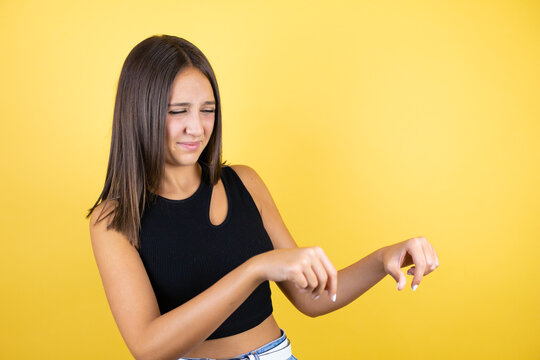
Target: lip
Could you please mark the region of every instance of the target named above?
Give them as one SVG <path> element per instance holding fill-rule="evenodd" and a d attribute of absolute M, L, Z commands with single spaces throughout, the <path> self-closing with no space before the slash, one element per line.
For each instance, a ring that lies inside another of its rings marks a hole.
<path fill-rule="evenodd" d="M 200 141 L 196 141 L 198 142 L 179 142 L 179 144 L 183 144 L 192 146 L 200 144 Z"/>
<path fill-rule="evenodd" d="M 182 148 L 186 149 L 187 150 L 196 150 L 199 146 L 201 142 L 200 141 L 198 142 L 179 142 L 178 144 L 182 146 Z"/>

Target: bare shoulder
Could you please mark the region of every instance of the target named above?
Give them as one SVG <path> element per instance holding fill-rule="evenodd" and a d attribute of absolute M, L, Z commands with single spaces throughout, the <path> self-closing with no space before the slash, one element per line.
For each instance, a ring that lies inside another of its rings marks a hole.
<path fill-rule="evenodd" d="M 251 167 L 247 165 L 229 165 L 235 171 L 242 181 L 244 185 L 250 193 L 256 204 L 262 217 L 263 221 L 266 221 L 265 225 L 272 226 L 267 224 L 276 220 L 275 218 L 279 216 L 279 212 L 268 188 L 259 174 Z"/>
<path fill-rule="evenodd" d="M 229 165 L 236 173 L 240 178 L 242 182 L 249 192 L 256 204 L 259 209 L 259 212 L 262 213 L 263 205 L 264 194 L 266 187 L 262 179 L 254 169 L 247 165 L 243 165 L 238 164 L 234 165 Z"/>
<path fill-rule="evenodd" d="M 110 223 L 112 219 L 112 215 L 105 218 L 108 214 L 114 211 L 117 205 L 117 200 L 105 200 L 98 205 L 94 210 L 91 215 L 89 223 L 89 226 L 91 230 L 96 226 L 105 227 Z"/>
<path fill-rule="evenodd" d="M 241 179 L 244 184 L 248 186 L 255 187 L 260 186 L 260 183 L 262 183 L 262 180 L 255 170 L 251 166 L 245 165 L 235 164 L 230 166 L 238 175 Z"/>
<path fill-rule="evenodd" d="M 262 220 L 265 228 L 271 239 L 275 249 L 282 248 L 291 248 L 298 247 L 287 228 L 284 222 L 269 190 L 262 179 L 254 169 L 246 165 L 230 165 L 238 175 L 258 205 Z"/>

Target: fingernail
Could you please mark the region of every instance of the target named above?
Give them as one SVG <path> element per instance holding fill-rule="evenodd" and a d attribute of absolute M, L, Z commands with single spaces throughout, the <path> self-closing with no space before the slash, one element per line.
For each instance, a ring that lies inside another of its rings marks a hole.
<path fill-rule="evenodd" d="M 319 295 L 314 295 L 313 298 L 315 300 L 317 300 L 319 297 Z"/>
<path fill-rule="evenodd" d="M 334 294 L 332 297 L 332 301 L 335 302 L 336 300 L 337 294 Z"/>
<path fill-rule="evenodd" d="M 397 290 L 399 290 L 399 283 L 397 283 Z"/>
<path fill-rule="evenodd" d="M 415 291 L 418 286 L 417 284 L 413 286 L 412 290 Z"/>

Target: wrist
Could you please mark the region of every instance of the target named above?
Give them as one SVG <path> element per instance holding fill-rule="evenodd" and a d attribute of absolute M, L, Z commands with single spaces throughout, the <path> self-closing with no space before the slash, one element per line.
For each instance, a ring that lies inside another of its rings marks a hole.
<path fill-rule="evenodd" d="M 379 270 L 382 275 L 386 277 L 387 273 L 384 267 L 383 254 L 385 250 L 385 247 L 384 247 L 375 251 L 374 254 L 378 267 Z"/>
<path fill-rule="evenodd" d="M 247 260 L 244 264 L 245 264 L 247 273 L 250 274 L 251 277 L 256 284 L 257 286 L 266 280 L 259 259 L 259 255 L 255 255 Z"/>

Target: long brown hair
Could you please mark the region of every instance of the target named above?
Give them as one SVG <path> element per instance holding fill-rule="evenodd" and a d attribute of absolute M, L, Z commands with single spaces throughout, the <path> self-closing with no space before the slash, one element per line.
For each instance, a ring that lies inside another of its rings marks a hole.
<path fill-rule="evenodd" d="M 196 67 L 207 77 L 211 84 L 216 104 L 215 120 L 213 130 L 208 143 L 197 162 L 209 168 L 208 178 L 200 181 L 207 181 L 214 186 L 220 179 L 223 165 L 221 157 L 222 153 L 222 134 L 220 96 L 217 83 L 213 70 L 204 54 L 194 45 L 185 39 L 168 35 L 155 35 L 144 40 L 135 46 L 128 55 L 123 65 L 118 83 L 113 118 L 111 145 L 104 187 L 96 202 L 85 217 L 88 218 L 99 204 L 108 200 L 115 200 L 113 209 L 101 219 L 101 213 L 98 222 L 113 214 L 113 218 L 107 226 L 125 235 L 133 246 L 139 249 L 139 235 L 141 220 L 146 201 L 150 201 L 154 194 L 146 190 L 158 189 L 163 172 L 165 157 L 165 146 L 164 142 L 167 107 L 172 85 L 177 74 L 187 67 Z"/>

